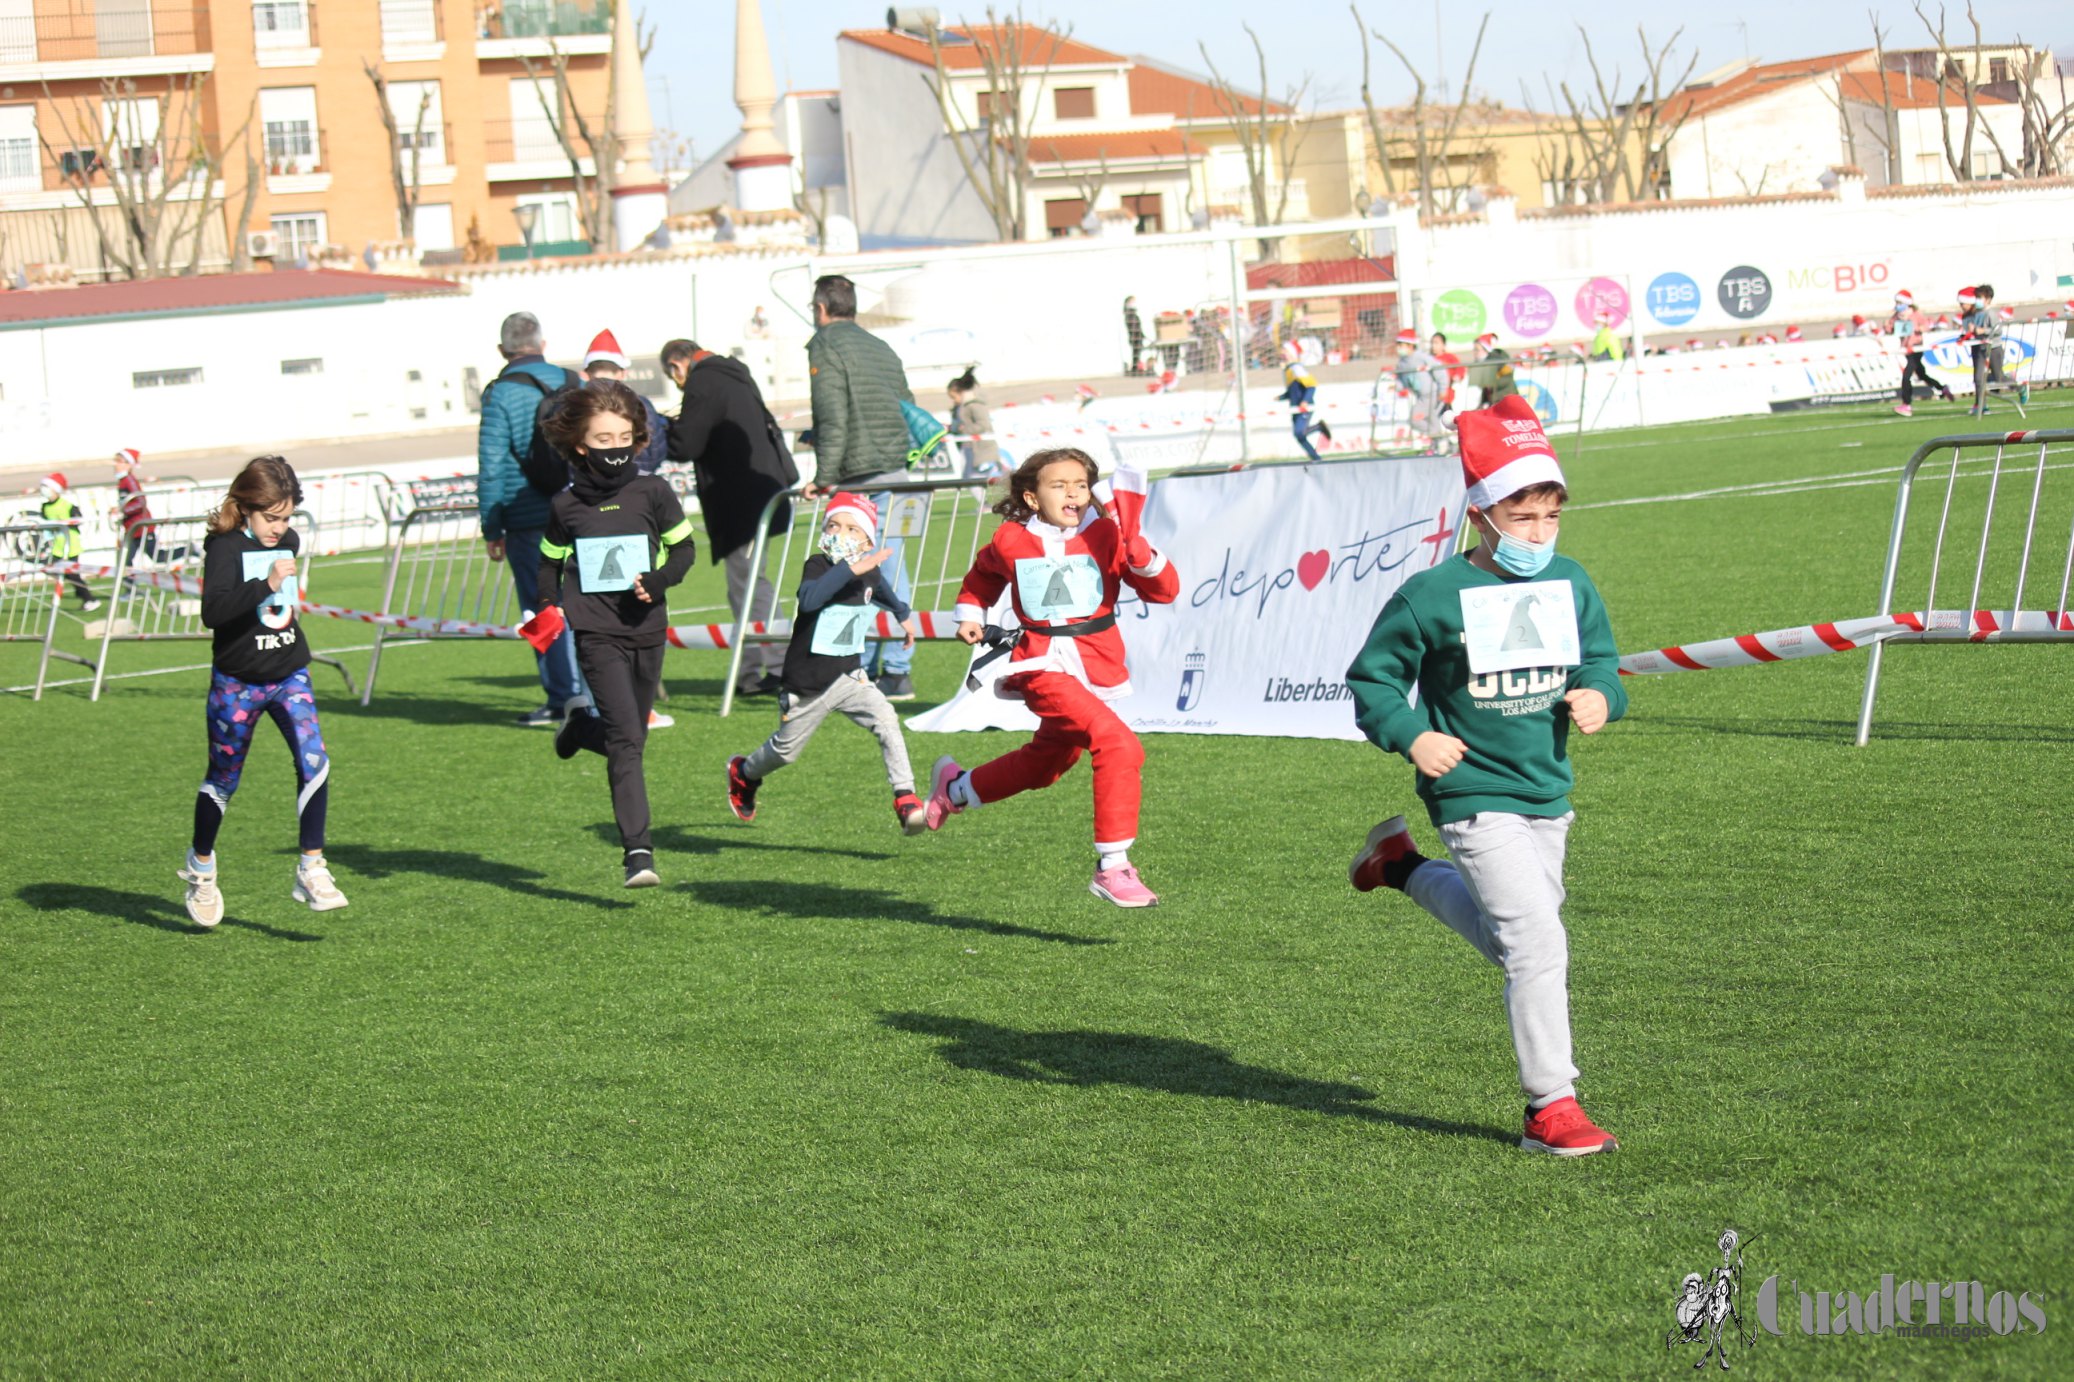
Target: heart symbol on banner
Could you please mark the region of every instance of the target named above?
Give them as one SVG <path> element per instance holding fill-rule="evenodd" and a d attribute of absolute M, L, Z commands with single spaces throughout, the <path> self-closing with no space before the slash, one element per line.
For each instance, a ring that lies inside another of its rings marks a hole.
<path fill-rule="evenodd" d="M 1328 550 L 1321 549 L 1301 555 L 1297 563 L 1296 570 L 1299 581 L 1307 591 L 1315 589 L 1325 577 L 1329 569 L 1330 559 Z"/>

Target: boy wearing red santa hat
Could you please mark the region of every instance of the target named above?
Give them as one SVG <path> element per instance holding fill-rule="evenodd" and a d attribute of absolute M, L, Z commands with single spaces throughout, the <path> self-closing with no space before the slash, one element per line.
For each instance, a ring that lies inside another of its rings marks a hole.
<path fill-rule="evenodd" d="M 1408 579 L 1387 602 L 1348 674 L 1360 727 L 1372 742 L 1414 764 L 1416 788 L 1451 858 L 1429 860 L 1418 851 L 1402 815 L 1377 824 L 1349 870 L 1355 889 L 1395 888 L 1446 924 L 1506 974 L 1503 993 L 1527 1106 L 1522 1148 L 1576 1157 L 1614 1148 L 1617 1142 L 1588 1119 L 1575 1098 L 1567 985 L 1568 942 L 1560 914 L 1566 837 L 1573 820 L 1568 732 L 1595 733 L 1627 708 L 1610 625 L 1598 593 L 1580 564 L 1554 553 L 1565 480 L 1534 411 L 1520 398 L 1461 417 L 1458 436 L 1468 493 L 1466 515 L 1482 544 Z"/>
<path fill-rule="evenodd" d="M 1127 854 L 1138 830 L 1144 748 L 1109 703 L 1132 694 L 1124 646 L 1114 610 L 1126 584 L 1148 603 L 1172 603 L 1180 590 L 1177 570 L 1143 536 L 1138 526 L 1146 489 L 1143 475 L 1122 468 L 1116 473 L 1112 516 L 1096 503 L 1097 465 L 1084 451 L 1066 448 L 1036 452 L 1009 478 L 1007 498 L 994 507 L 1004 520 L 965 577 L 957 601 L 958 637 L 969 645 L 988 640 L 983 620 L 1004 592 L 1010 592 L 1020 628 L 1012 647 L 1011 672 L 996 684 L 996 695 L 1023 701 L 1041 720 L 1032 742 L 966 773 L 950 756 L 937 760 L 926 810 L 927 828 L 938 830 L 950 815 L 1053 784 L 1088 750 L 1093 758 L 1094 828 L 1098 864 L 1089 891 L 1121 907 L 1151 907 L 1159 899 L 1140 879 Z"/>

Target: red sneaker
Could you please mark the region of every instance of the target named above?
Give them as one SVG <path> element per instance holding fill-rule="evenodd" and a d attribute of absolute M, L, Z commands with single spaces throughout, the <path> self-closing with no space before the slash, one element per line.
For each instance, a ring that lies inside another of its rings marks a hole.
<path fill-rule="evenodd" d="M 927 828 L 927 813 L 923 802 L 915 793 L 910 791 L 895 794 L 893 808 L 904 832 L 909 835 L 924 833 Z"/>
<path fill-rule="evenodd" d="M 1368 892 L 1385 885 L 1385 871 L 1388 866 L 1406 858 L 1424 859 L 1415 846 L 1404 815 L 1397 815 L 1375 826 L 1368 835 L 1365 846 L 1354 858 L 1349 867 L 1350 882 L 1357 891 Z"/>
<path fill-rule="evenodd" d="M 1583 1156 L 1618 1148 L 1617 1139 L 1592 1123 L 1573 1096 L 1557 1100 L 1537 1111 L 1529 1108 L 1526 1113 L 1522 1149 L 1567 1157 Z"/>
<path fill-rule="evenodd" d="M 746 756 L 737 755 L 729 759 L 727 766 L 727 788 L 728 802 L 733 813 L 742 821 L 753 821 L 756 813 L 755 799 L 760 783 L 749 780 L 743 772 Z"/>

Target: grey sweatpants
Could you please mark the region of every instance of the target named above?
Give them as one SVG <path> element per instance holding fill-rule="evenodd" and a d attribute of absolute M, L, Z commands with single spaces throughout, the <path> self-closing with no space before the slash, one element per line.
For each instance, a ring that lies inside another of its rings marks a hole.
<path fill-rule="evenodd" d="M 862 669 L 843 676 L 818 698 L 801 703 L 787 693 L 780 693 L 781 724 L 776 732 L 747 759 L 743 770 L 749 778 L 759 781 L 796 760 L 827 716 L 838 712 L 873 732 L 880 744 L 889 783 L 895 792 L 911 792 L 915 784 L 897 712 Z"/>
<path fill-rule="evenodd" d="M 1573 1064 L 1567 990 L 1567 940 L 1559 912 L 1566 895 L 1562 880 L 1567 835 L 1575 813 L 1549 818 L 1485 811 L 1439 828 L 1452 860 L 1432 860 L 1411 872 L 1403 889 L 1410 898 L 1454 930 L 1505 973 L 1504 997 L 1523 1089 L 1531 1104 L 1573 1095 L 1577 1071 Z"/>

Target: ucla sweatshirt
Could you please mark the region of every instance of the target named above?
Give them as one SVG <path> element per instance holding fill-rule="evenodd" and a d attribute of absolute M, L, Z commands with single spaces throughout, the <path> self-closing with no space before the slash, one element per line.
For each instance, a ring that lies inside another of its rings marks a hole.
<path fill-rule="evenodd" d="M 1413 741 L 1429 730 L 1452 735 L 1468 746 L 1463 760 L 1439 780 L 1415 772 L 1416 788 L 1436 826 L 1489 810 L 1552 818 L 1571 810 L 1567 797 L 1575 782 L 1566 750 L 1570 719 L 1563 695 L 1575 687 L 1597 689 L 1607 697 L 1609 721 L 1621 718 L 1627 707 L 1611 629 L 1601 597 L 1581 565 L 1558 554 L 1534 582 L 1569 581 L 1574 605 L 1581 662 L 1575 667 L 1535 667 L 1480 675 L 1472 673 L 1466 641 L 1463 592 L 1478 587 L 1521 583 L 1522 578 L 1486 572 L 1462 554 L 1408 579 L 1386 603 L 1347 675 L 1362 732 L 1379 747 L 1408 758 Z"/>

